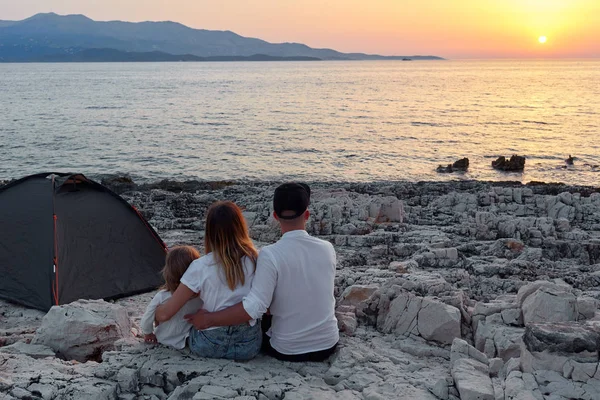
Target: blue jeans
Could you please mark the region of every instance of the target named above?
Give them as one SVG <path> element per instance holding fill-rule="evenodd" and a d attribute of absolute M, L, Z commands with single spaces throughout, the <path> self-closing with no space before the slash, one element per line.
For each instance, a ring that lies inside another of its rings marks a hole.
<path fill-rule="evenodd" d="M 189 338 L 189 346 L 191 351 L 198 356 L 212 358 L 221 358 L 237 360 L 248 360 L 253 358 L 260 352 L 262 341 L 262 333 L 260 321 L 253 326 L 246 324 L 219 328 L 201 331 L 192 328 Z"/>

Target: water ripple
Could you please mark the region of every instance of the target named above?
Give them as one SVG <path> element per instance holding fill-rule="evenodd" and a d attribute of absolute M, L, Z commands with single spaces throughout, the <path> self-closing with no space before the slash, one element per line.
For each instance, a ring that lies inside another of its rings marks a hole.
<path fill-rule="evenodd" d="M 404 62 L 261 63 L 15 64 L 0 64 L 0 102 L 3 106 L 0 121 L 0 180 L 46 170 L 78 170 L 90 174 L 127 172 L 145 178 L 176 177 L 198 177 L 208 179 L 251 179 L 372 180 L 511 179 L 597 184 L 600 156 L 598 140 L 600 99 L 595 88 L 600 87 L 599 62 L 495 62 Z M 528 156 L 525 172 L 510 176 L 491 169 L 491 159 L 515 153 Z M 471 159 L 471 169 L 462 175 L 438 175 L 434 168 L 466 156 Z M 567 155 L 577 156 L 574 168 L 564 168 Z"/>

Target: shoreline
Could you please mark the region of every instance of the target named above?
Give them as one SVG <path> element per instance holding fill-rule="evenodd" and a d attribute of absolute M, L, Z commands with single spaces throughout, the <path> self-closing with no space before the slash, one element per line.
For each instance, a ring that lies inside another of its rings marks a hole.
<path fill-rule="evenodd" d="M 126 174 L 90 174 L 82 173 L 87 177 L 100 183 L 110 188 L 116 192 L 121 192 L 131 190 L 142 190 L 163 189 L 171 191 L 185 192 L 199 189 L 216 188 L 237 185 L 267 185 L 289 181 L 301 181 L 317 187 L 336 186 L 348 187 L 371 186 L 397 186 L 406 185 L 420 187 L 425 185 L 448 186 L 471 189 L 481 185 L 509 187 L 520 187 L 543 188 L 549 192 L 565 191 L 591 193 L 600 192 L 600 185 L 586 185 L 570 184 L 565 182 L 539 181 L 531 181 L 524 183 L 520 181 L 507 179 L 502 181 L 471 179 L 437 180 L 398 180 L 346 181 L 299 179 L 210 179 L 169 177 L 147 178 Z M 24 177 L 0 179 L 0 187 Z M 54 172 L 63 174 L 71 172 Z"/>

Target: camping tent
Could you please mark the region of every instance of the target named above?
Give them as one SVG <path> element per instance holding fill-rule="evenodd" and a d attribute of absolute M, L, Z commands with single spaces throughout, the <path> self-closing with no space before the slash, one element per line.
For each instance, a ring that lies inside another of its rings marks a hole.
<path fill-rule="evenodd" d="M 47 311 L 52 305 L 65 304 L 78 299 L 116 298 L 151 290 L 161 283 L 160 271 L 164 263 L 166 247 L 158 235 L 138 212 L 123 199 L 112 191 L 80 174 L 64 174 L 44 173 L 26 177 L 0 187 L 0 298 Z"/>

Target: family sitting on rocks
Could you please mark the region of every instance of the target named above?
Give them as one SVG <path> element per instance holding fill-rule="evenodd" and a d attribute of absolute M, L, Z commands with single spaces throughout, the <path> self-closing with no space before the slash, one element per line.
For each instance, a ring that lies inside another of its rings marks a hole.
<path fill-rule="evenodd" d="M 335 351 L 339 338 L 338 326 L 335 314 L 334 282 L 336 266 L 336 254 L 331 243 L 310 236 L 304 228 L 309 215 L 310 188 L 306 184 L 286 183 L 276 188 L 273 200 L 274 218 L 279 222 L 283 235 L 279 241 L 262 249 L 259 254 L 250 239 L 247 226 L 241 211 L 235 203 L 227 201 L 217 202 L 209 208 L 206 219 L 205 238 L 206 255 L 202 256 L 191 246 L 174 247 L 168 254 L 163 272 L 165 283 L 149 304 L 141 322 L 146 342 L 159 343 L 183 349 L 187 340 L 191 352 L 203 357 L 245 360 L 255 357 L 261 350 L 278 359 L 288 361 L 323 361 Z"/>

